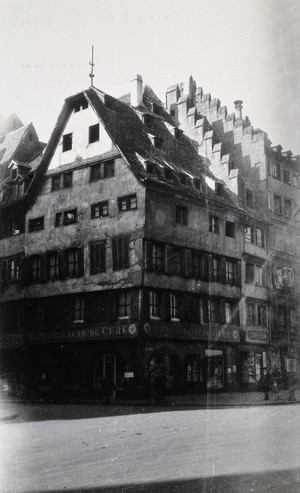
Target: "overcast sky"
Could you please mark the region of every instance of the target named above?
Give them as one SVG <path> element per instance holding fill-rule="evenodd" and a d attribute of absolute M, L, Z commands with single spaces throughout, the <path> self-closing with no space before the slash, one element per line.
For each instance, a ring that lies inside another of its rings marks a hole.
<path fill-rule="evenodd" d="M 0 112 L 5 115 L 15 111 L 26 125 L 32 120 L 41 139 L 47 142 L 65 98 L 88 87 L 90 83 L 88 75 L 91 46 L 95 46 L 95 86 L 116 97 L 129 92 L 130 81 L 137 73 L 141 74 L 145 83 L 149 84 L 164 102 L 166 87 L 177 82 L 187 82 L 190 74 L 204 90 L 220 100 L 232 112 L 234 99 L 244 100 L 244 115 L 248 115 L 253 125 L 266 131 L 273 144 L 281 144 L 285 150 L 291 149 L 294 154 L 300 153 L 299 117 L 300 113 L 300 4 L 298 0 L 83 0 L 0 0 L 1 15 L 0 86 L 1 101 Z"/>

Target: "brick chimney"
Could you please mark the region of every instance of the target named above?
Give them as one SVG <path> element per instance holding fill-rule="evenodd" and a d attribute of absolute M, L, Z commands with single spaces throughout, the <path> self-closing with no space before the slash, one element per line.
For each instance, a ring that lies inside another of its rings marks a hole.
<path fill-rule="evenodd" d="M 235 109 L 236 119 L 242 119 L 242 109 L 243 101 L 239 100 L 235 100 L 237 101 L 234 101 Z"/>
<path fill-rule="evenodd" d="M 137 74 L 135 78 L 131 81 L 131 105 L 135 107 L 143 103 L 143 80 L 141 75 Z"/>

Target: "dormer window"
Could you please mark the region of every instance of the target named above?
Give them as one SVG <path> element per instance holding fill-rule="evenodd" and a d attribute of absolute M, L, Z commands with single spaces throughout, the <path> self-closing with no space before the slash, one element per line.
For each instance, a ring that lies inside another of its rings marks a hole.
<path fill-rule="evenodd" d="M 149 128 L 153 127 L 152 126 L 153 121 L 151 115 L 145 114 L 143 116 L 143 121 L 145 126 Z"/>
<path fill-rule="evenodd" d="M 89 126 L 89 143 L 93 143 L 99 141 L 100 132 L 99 131 L 99 123 L 91 126 Z"/>
<path fill-rule="evenodd" d="M 165 169 L 165 176 L 167 180 L 172 181 L 173 179 L 173 174 L 171 170 L 169 169 Z"/>
<path fill-rule="evenodd" d="M 84 100 L 76 102 L 74 105 L 74 112 L 80 112 L 80 111 L 88 108 L 88 103 L 84 98 Z"/>
<path fill-rule="evenodd" d="M 68 151 L 72 149 L 72 133 L 68 133 L 68 134 L 63 135 L 62 148 L 62 152 L 64 152 Z"/>

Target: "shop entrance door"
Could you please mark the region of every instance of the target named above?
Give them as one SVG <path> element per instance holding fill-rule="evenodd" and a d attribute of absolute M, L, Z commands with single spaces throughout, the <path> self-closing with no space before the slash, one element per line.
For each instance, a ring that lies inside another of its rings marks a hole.
<path fill-rule="evenodd" d="M 224 365 L 223 350 L 208 349 L 204 351 L 207 358 L 207 390 L 220 390 L 224 388 Z"/>
<path fill-rule="evenodd" d="M 113 354 L 107 354 L 100 358 L 97 362 L 95 366 L 94 375 L 94 385 L 95 389 L 101 389 L 102 380 L 108 378 L 112 380 L 115 386 L 116 384 L 116 356 Z M 113 394 L 113 398 L 115 398 L 116 393 L 114 390 Z"/>

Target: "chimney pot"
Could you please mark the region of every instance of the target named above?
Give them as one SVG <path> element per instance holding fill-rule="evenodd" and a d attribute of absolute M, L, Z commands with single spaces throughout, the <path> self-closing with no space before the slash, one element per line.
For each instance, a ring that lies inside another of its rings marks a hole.
<path fill-rule="evenodd" d="M 242 115 L 243 101 L 241 100 L 236 100 L 235 102 L 234 100 L 235 110 L 236 118 L 238 119 L 242 119 Z"/>
<path fill-rule="evenodd" d="M 137 74 L 135 78 L 131 81 L 131 105 L 135 107 L 140 105 L 143 101 L 143 80 L 141 75 Z"/>

